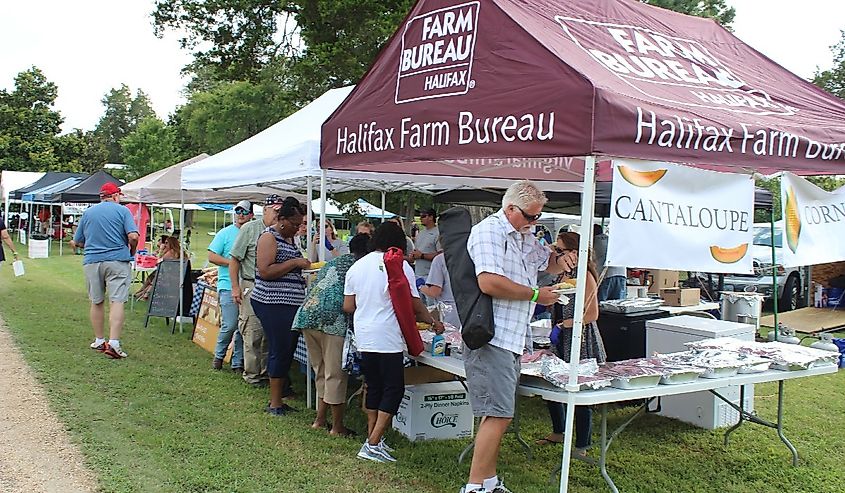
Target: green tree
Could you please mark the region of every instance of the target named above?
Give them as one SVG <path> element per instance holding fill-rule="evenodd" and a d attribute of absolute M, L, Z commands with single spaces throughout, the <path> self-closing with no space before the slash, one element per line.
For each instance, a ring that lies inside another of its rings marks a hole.
<path fill-rule="evenodd" d="M 172 165 L 176 163 L 177 154 L 175 146 L 175 135 L 172 129 L 159 119 L 155 117 L 148 117 L 140 121 L 135 130 L 121 140 L 121 146 L 127 167 L 125 174 L 127 180 L 133 180 Z"/>
<path fill-rule="evenodd" d="M 728 6 L 726 0 L 640 0 L 641 2 L 671 10 L 677 12 L 700 17 L 710 18 L 729 29 L 735 17 L 735 9 Z"/>
<path fill-rule="evenodd" d="M 53 107 L 57 94 L 57 86 L 48 80 L 40 69 L 33 67 L 16 75 L 12 92 L 0 89 L 0 168 L 8 170 L 37 171 L 44 171 L 57 168 L 60 163 L 54 153 L 55 136 L 59 133 L 62 119 L 59 113 Z"/>
<path fill-rule="evenodd" d="M 149 117 L 155 117 L 155 113 L 152 108 L 148 97 L 140 88 L 133 97 L 131 90 L 126 84 L 122 84 L 120 88 L 113 88 L 102 98 L 102 103 L 105 107 L 105 111 L 94 131 L 104 144 L 108 152 L 108 161 L 114 163 L 124 163 L 120 142 L 136 128 L 139 122 Z"/>
<path fill-rule="evenodd" d="M 813 80 L 815 84 L 836 96 L 845 99 L 845 30 L 841 30 L 842 37 L 839 42 L 831 47 L 834 65 L 831 69 L 823 71 L 817 70 Z"/>
<path fill-rule="evenodd" d="M 178 109 L 173 119 L 178 125 L 177 135 L 180 143 L 180 154 L 194 155 L 200 152 L 216 153 L 260 132 L 289 114 L 295 109 L 293 105 L 285 95 L 278 92 L 278 88 L 272 83 L 255 83 L 244 81 L 219 84 L 214 90 L 192 94 L 189 102 Z"/>
<path fill-rule="evenodd" d="M 275 57 L 294 48 L 296 36 L 296 26 L 292 21 L 294 2 L 273 0 L 158 0 L 152 15 L 156 35 L 160 37 L 169 29 L 180 32 L 180 46 L 194 51 L 196 64 L 191 67 L 195 70 L 202 66 L 213 67 L 217 80 L 246 80 L 257 81 L 261 68 Z"/>
<path fill-rule="evenodd" d="M 56 138 L 55 153 L 64 170 L 92 173 L 102 168 L 108 159 L 108 153 L 102 141 L 91 131 L 84 131 L 80 129 L 76 129 L 68 134 L 61 135 Z"/>

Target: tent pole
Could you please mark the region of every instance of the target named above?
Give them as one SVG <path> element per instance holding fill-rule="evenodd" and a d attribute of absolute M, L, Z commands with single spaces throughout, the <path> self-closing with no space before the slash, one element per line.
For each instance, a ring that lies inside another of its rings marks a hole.
<path fill-rule="evenodd" d="M 178 321 L 180 334 L 183 333 L 183 322 L 182 318 L 184 297 L 183 295 L 184 287 L 184 260 L 186 253 L 184 249 L 184 238 L 185 234 L 184 227 L 184 190 L 180 190 L 180 212 L 179 216 L 180 236 L 180 250 L 182 253 L 180 256 L 180 274 L 179 297 L 179 308 L 176 316 Z M 186 255 L 190 255 L 189 251 Z"/>
<path fill-rule="evenodd" d="M 319 251 L 318 260 L 321 261 L 325 261 L 326 253 L 326 249 L 324 245 L 327 239 L 325 234 L 326 224 L 326 191 L 327 187 L 326 180 L 326 171 L 321 168 L 321 180 L 320 187 L 321 199 L 320 222 L 318 233 L 320 236 L 320 244 L 316 246 L 318 253 Z"/>
<path fill-rule="evenodd" d="M 63 242 L 64 230 L 63 222 L 64 210 L 64 203 L 60 204 L 59 227 L 60 257 L 63 256 L 63 246 L 64 240 Z"/>
<path fill-rule="evenodd" d="M 581 224 L 579 232 L 580 236 L 578 256 L 576 297 L 573 318 L 569 381 L 566 387 L 568 398 L 564 437 L 572 437 L 574 424 L 574 404 L 575 392 L 579 390 L 578 379 L 578 370 L 581 353 L 581 345 L 585 300 L 587 268 L 589 257 L 589 248 L 592 237 L 592 228 L 595 205 L 595 156 L 588 156 L 585 160 L 585 166 L 583 188 L 581 199 Z M 568 483 L 572 443 L 572 439 L 565 439 L 563 445 L 560 484 L 560 493 L 566 493 L 568 489 Z"/>
<path fill-rule="evenodd" d="M 382 224 L 385 220 L 386 197 L 386 193 L 383 189 L 381 192 L 381 218 Z"/>
<path fill-rule="evenodd" d="M 306 244 L 305 253 L 306 256 L 310 257 L 308 250 L 309 250 L 313 237 L 313 229 L 312 225 L 313 211 L 312 203 L 313 199 L 313 178 L 309 175 L 307 178 L 307 202 L 306 206 L 307 218 Z"/>
<path fill-rule="evenodd" d="M 777 271 L 776 258 L 775 235 L 775 211 L 773 206 L 770 213 L 770 231 L 771 255 L 772 263 L 771 267 L 772 283 L 773 322 L 775 334 L 774 337 L 775 342 L 779 340 L 778 321 L 778 302 Z"/>

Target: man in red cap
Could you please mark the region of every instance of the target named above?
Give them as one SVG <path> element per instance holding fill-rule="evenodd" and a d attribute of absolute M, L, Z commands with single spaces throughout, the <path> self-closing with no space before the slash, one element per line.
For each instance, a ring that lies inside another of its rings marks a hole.
<path fill-rule="evenodd" d="M 114 359 L 126 358 L 127 354 L 119 344 L 124 321 L 124 305 L 128 298 L 131 275 L 130 262 L 134 256 L 139 238 L 138 230 L 128 209 L 120 204 L 121 189 L 113 183 L 105 183 L 100 190 L 101 203 L 87 209 L 83 214 L 71 244 L 73 248 L 79 247 L 84 248 L 83 267 L 91 303 L 90 318 L 96 338 L 90 347 Z M 109 319 L 110 336 L 108 341 L 104 338 L 105 294 L 108 293 L 110 302 Z"/>

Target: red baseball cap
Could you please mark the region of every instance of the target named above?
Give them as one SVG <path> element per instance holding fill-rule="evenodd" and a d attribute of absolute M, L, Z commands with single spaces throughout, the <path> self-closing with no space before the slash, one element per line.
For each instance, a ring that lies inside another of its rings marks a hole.
<path fill-rule="evenodd" d="M 120 188 L 113 183 L 109 182 L 103 185 L 100 190 L 100 196 L 109 196 L 122 193 Z"/>

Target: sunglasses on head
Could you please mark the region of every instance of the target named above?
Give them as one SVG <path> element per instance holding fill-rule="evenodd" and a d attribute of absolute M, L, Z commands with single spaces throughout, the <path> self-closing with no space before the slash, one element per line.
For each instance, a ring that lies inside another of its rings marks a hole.
<path fill-rule="evenodd" d="M 251 212 L 240 208 L 235 210 L 235 214 L 243 216 L 249 215 Z"/>
<path fill-rule="evenodd" d="M 528 214 L 520 207 L 514 204 L 514 207 L 516 207 L 527 221 L 532 222 L 539 220 L 542 215 L 542 212 L 535 214 Z"/>

